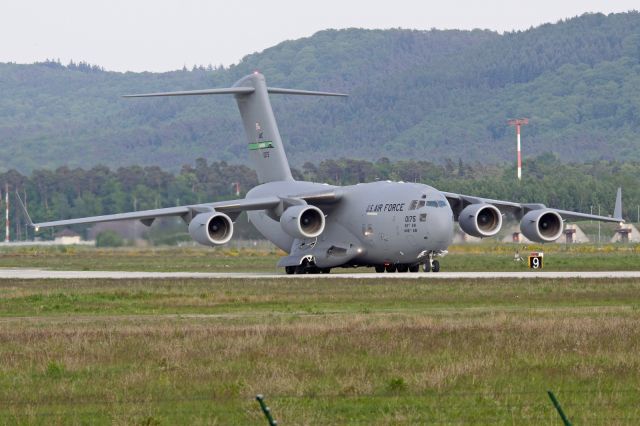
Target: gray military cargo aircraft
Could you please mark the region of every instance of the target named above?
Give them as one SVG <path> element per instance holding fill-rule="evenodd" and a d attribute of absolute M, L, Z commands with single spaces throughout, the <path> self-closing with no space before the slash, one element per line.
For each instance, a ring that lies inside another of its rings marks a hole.
<path fill-rule="evenodd" d="M 262 235 L 287 253 L 277 264 L 288 273 L 327 273 L 334 267 L 374 267 L 377 272 L 417 272 L 422 264 L 425 271 L 439 271 L 440 265 L 434 258 L 445 254 L 452 241 L 455 220 L 466 234 L 482 238 L 495 236 L 501 229 L 504 215 L 508 215 L 520 220 L 521 233 L 530 240 L 541 243 L 554 241 L 562 235 L 564 220 L 592 220 L 621 222 L 621 196 L 619 190 L 613 218 L 549 208 L 542 204 L 522 204 L 440 191 L 426 184 L 382 181 L 345 186 L 299 181 L 293 179 L 269 99 L 269 94 L 347 96 L 343 94 L 267 87 L 264 75 L 255 72 L 237 81 L 231 88 L 131 95 L 125 97 L 139 97 L 232 94 L 236 99 L 248 141 L 249 154 L 260 184 L 250 190 L 243 199 L 39 223 L 28 222 L 37 230 L 41 228 L 124 220 L 139 220 L 149 227 L 156 218 L 178 216 L 187 223 L 190 236 L 201 245 L 214 246 L 225 244 L 232 238 L 235 221 L 242 211 L 247 211 L 249 219 Z"/>

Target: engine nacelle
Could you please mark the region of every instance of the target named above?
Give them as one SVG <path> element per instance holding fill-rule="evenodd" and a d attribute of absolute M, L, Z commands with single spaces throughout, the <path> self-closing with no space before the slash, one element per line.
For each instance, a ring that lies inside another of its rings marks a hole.
<path fill-rule="evenodd" d="M 191 221 L 188 228 L 190 236 L 197 242 L 203 245 L 212 246 L 221 245 L 227 243 L 231 238 L 233 234 L 233 222 L 225 213 L 213 212 L 201 213 L 195 216 Z"/>
<path fill-rule="evenodd" d="M 522 219 L 520 225 L 520 230 L 525 237 L 532 241 L 542 243 L 555 241 L 562 235 L 564 228 L 562 217 L 556 211 L 549 209 L 539 209 L 528 212 Z"/>
<path fill-rule="evenodd" d="M 494 236 L 499 232 L 502 226 L 502 214 L 498 208 L 489 204 L 470 204 L 461 211 L 458 217 L 458 221 L 461 228 L 464 232 L 472 236 L 482 238 Z"/>
<path fill-rule="evenodd" d="M 295 238 L 314 238 L 320 235 L 324 231 L 325 223 L 325 218 L 323 213 L 318 207 L 307 205 L 297 205 L 288 208 L 283 212 L 280 218 L 280 223 L 283 230 L 289 235 Z"/>

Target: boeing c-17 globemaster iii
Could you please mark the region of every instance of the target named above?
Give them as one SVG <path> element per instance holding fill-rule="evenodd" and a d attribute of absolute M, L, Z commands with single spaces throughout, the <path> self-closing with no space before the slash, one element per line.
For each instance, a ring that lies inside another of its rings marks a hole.
<path fill-rule="evenodd" d="M 455 220 L 466 234 L 482 238 L 495 236 L 502 228 L 503 216 L 508 215 L 520 220 L 521 233 L 532 242 L 552 242 L 562 235 L 564 220 L 592 220 L 622 222 L 619 190 L 613 218 L 549 208 L 542 204 L 522 204 L 440 191 L 425 184 L 383 181 L 343 186 L 293 180 L 268 94 L 341 96 L 345 94 L 268 87 L 262 74 L 255 72 L 237 81 L 231 88 L 130 95 L 126 97 L 174 96 L 230 94 L 235 97 L 246 133 L 250 158 L 260 183 L 242 199 L 40 223 L 28 222 L 36 229 L 58 226 L 125 220 L 139 220 L 148 227 L 158 218 L 177 216 L 187 222 L 190 235 L 198 243 L 209 246 L 223 245 L 232 238 L 235 221 L 242 211 L 247 211 L 249 219 L 262 235 L 287 253 L 278 263 L 288 273 L 327 273 L 335 267 L 374 267 L 377 272 L 417 272 L 422 264 L 425 271 L 438 271 L 441 267 L 435 258 L 445 254 L 453 238 Z"/>

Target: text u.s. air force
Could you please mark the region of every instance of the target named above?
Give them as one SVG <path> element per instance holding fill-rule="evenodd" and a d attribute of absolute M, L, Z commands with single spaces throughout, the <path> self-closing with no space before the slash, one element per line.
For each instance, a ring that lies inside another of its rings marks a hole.
<path fill-rule="evenodd" d="M 384 204 L 369 204 L 366 209 L 366 213 L 375 212 L 403 212 L 405 207 L 405 203 L 388 203 Z"/>

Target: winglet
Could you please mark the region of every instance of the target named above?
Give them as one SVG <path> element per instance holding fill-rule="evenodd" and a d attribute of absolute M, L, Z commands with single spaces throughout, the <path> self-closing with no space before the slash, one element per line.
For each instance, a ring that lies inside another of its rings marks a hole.
<path fill-rule="evenodd" d="M 38 229 L 34 224 L 31 219 L 27 210 L 20 196 L 18 191 L 16 189 L 15 193 L 19 204 L 26 218 L 29 226 L 33 228 L 37 231 L 38 231 Z"/>
<path fill-rule="evenodd" d="M 614 212 L 613 217 L 621 222 L 624 221 L 622 217 L 622 197 L 621 188 L 619 187 L 617 191 L 616 199 L 614 208 Z"/>

